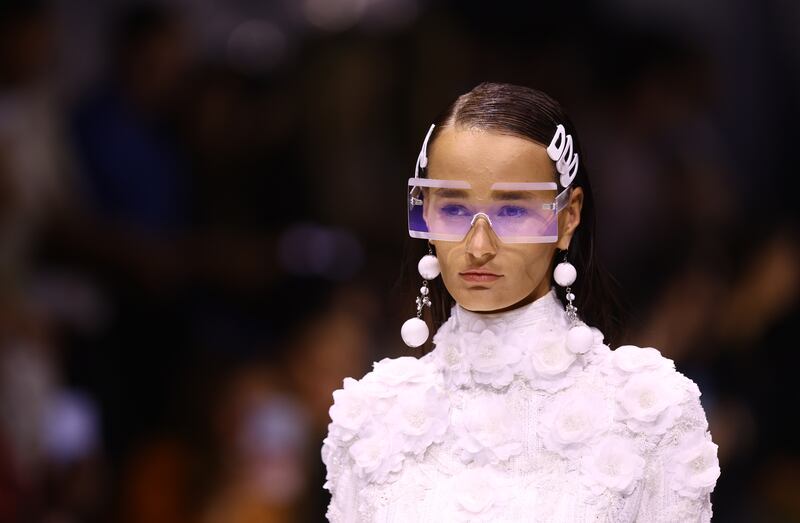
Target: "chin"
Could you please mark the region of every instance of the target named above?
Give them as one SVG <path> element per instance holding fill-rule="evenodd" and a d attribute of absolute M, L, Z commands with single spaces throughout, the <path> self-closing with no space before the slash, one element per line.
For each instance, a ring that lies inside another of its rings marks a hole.
<path fill-rule="evenodd" d="M 489 312 L 505 308 L 513 304 L 513 302 L 507 303 L 501 300 L 498 300 L 490 295 L 490 289 L 485 289 L 467 291 L 460 297 L 463 299 L 455 299 L 465 309 L 476 312 Z"/>

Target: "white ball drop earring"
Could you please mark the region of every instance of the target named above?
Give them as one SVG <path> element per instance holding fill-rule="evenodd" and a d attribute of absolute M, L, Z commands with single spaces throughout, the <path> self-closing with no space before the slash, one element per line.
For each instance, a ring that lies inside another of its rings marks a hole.
<path fill-rule="evenodd" d="M 424 307 L 430 307 L 431 303 L 429 295 L 428 281 L 437 277 L 441 271 L 438 259 L 433 253 L 429 244 L 428 249 L 428 254 L 422 257 L 418 264 L 418 270 L 423 279 L 422 285 L 420 289 L 420 294 L 416 299 L 416 306 L 417 308 L 416 317 L 411 318 L 404 323 L 401 328 L 401 336 L 404 342 L 410 347 L 418 347 L 424 344 L 427 340 L 429 336 L 429 329 L 422 317 Z"/>
<path fill-rule="evenodd" d="M 553 275 L 554 279 L 558 285 L 565 288 L 567 303 L 565 310 L 571 328 L 567 334 L 566 343 L 568 349 L 573 353 L 580 354 L 587 352 L 593 343 L 594 339 L 593 333 L 589 327 L 579 319 L 577 314 L 578 308 L 572 303 L 575 299 L 575 295 L 572 291 L 571 286 L 577 279 L 577 272 L 575 267 L 567 261 L 567 250 L 565 250 L 563 261 L 555 267 Z"/>

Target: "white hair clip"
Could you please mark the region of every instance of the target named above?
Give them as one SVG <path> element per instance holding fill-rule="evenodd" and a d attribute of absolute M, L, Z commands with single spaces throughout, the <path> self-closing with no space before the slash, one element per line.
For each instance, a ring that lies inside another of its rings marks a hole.
<path fill-rule="evenodd" d="M 567 134 L 563 125 L 558 123 L 556 131 L 547 150 L 548 155 L 556 164 L 556 168 L 560 175 L 560 183 L 562 187 L 567 188 L 572 182 L 577 174 L 579 163 L 578 154 L 573 152 L 573 139 L 571 135 Z"/>
<path fill-rule="evenodd" d="M 573 152 L 573 139 L 571 135 L 567 134 L 563 124 L 558 124 L 556 131 L 547 149 L 548 156 L 556 163 L 556 168 L 560 175 L 560 183 L 563 188 L 567 188 L 572 182 L 577 174 L 579 163 L 579 155 Z M 415 177 L 419 178 L 420 169 L 426 167 L 428 162 L 427 149 L 429 140 L 436 125 L 432 124 L 427 133 L 422 144 L 415 168 Z"/>
<path fill-rule="evenodd" d="M 427 147 L 429 139 L 434 129 L 435 125 L 436 124 L 432 124 L 429 129 L 426 135 L 424 140 L 416 163 L 415 172 L 415 178 L 419 178 L 419 172 L 420 168 L 426 168 L 428 160 L 427 153 Z"/>

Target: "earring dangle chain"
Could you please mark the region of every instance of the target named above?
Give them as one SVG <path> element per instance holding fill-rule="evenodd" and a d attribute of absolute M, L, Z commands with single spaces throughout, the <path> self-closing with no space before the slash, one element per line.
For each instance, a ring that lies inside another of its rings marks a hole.
<path fill-rule="evenodd" d="M 572 290 L 572 286 L 577 278 L 577 272 L 574 266 L 568 260 L 568 251 L 564 249 L 564 254 L 563 261 L 556 266 L 553 276 L 557 284 L 565 288 L 565 294 L 567 301 L 565 308 L 565 312 L 570 326 L 567 336 L 566 343 L 568 349 L 574 353 L 579 354 L 587 352 L 591 347 L 594 342 L 594 335 L 591 329 L 579 319 L 577 307 L 573 303 L 576 297 Z"/>
<path fill-rule="evenodd" d="M 419 347 L 427 341 L 429 334 L 429 329 L 422 317 L 424 307 L 431 307 L 431 302 L 429 292 L 428 281 L 437 277 L 440 273 L 440 267 L 438 259 L 433 253 L 430 243 L 428 246 L 428 254 L 422 257 L 418 264 L 418 271 L 423 279 L 422 285 L 419 290 L 420 294 L 416 299 L 416 316 L 406 321 L 401 328 L 401 336 L 405 343 L 410 347 Z"/>
<path fill-rule="evenodd" d="M 573 303 L 576 297 L 571 288 L 571 283 L 565 287 L 565 296 L 568 302 L 565 308 L 567 315 L 571 325 L 574 326 L 579 320 L 577 314 L 578 309 Z M 564 253 L 563 263 L 569 263 L 567 260 L 567 250 Z M 569 265 L 574 268 L 571 270 L 577 275 L 577 273 L 573 266 L 570 263 Z M 573 284 L 575 278 L 573 276 Z"/>
<path fill-rule="evenodd" d="M 423 307 L 430 307 L 431 303 L 429 296 L 428 280 L 423 274 L 423 281 L 419 291 L 420 291 L 420 295 L 416 298 L 417 314 L 416 312 L 417 318 L 421 318 L 423 313 Z M 429 244 L 428 249 L 428 256 L 433 256 L 433 252 Z M 437 263 L 438 265 L 438 258 Z"/>

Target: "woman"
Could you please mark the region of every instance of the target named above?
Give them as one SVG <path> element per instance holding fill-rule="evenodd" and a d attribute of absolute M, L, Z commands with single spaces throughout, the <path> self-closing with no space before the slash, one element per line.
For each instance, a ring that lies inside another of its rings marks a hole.
<path fill-rule="evenodd" d="M 590 187 L 574 129 L 558 103 L 539 91 L 510 85 L 482 84 L 458 99 L 431 128 L 420 153 L 415 177 L 409 180 L 409 234 L 429 241 L 429 254 L 418 263 L 423 282 L 417 302 L 417 316 L 404 324 L 401 335 L 409 346 L 424 345 L 428 332 L 422 312 L 436 302 L 432 315 L 442 314 L 451 296 L 455 304 L 433 339 L 435 348 L 420 358 L 383 359 L 362 380 L 346 379 L 342 390 L 335 391 L 328 434 L 321 452 L 328 471 L 326 487 L 333 494 L 328 513 L 329 521 L 409 522 L 413 521 L 670 522 L 710 521 L 710 494 L 719 475 L 716 444 L 712 443 L 698 388 L 655 349 L 623 345 L 611 351 L 598 327 L 611 328 L 614 319 L 603 276 L 593 259 L 593 213 Z M 440 273 L 445 289 L 427 286 Z"/>

